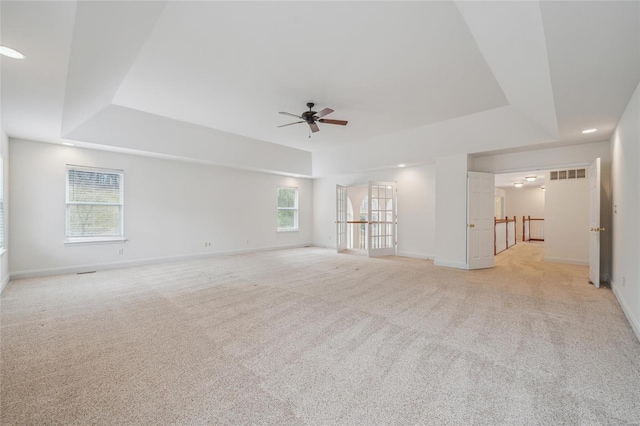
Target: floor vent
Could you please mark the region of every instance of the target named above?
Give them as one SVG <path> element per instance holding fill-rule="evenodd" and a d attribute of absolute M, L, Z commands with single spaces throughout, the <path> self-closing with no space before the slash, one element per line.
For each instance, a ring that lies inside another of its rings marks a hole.
<path fill-rule="evenodd" d="M 575 179 L 579 179 L 586 178 L 586 171 L 585 167 L 580 169 L 563 170 L 555 171 L 550 171 L 550 180 L 558 180 Z"/>

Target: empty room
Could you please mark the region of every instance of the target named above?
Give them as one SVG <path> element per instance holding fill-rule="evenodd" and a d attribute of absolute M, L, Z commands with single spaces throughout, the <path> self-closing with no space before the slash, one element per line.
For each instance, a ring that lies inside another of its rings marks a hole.
<path fill-rule="evenodd" d="M 0 424 L 494 424 L 639 424 L 640 417 L 640 1 L 246 1 L 0 1 Z"/>

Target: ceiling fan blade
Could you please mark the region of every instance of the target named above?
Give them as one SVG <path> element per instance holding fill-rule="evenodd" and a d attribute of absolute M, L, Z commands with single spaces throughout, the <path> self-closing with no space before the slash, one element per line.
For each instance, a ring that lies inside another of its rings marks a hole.
<path fill-rule="evenodd" d="M 299 121 L 297 122 L 291 123 L 283 125 L 277 126 L 278 128 L 283 127 L 289 126 L 292 125 L 302 123 L 306 121 Z"/>
<path fill-rule="evenodd" d="M 318 126 L 316 125 L 318 124 L 313 123 L 309 123 L 309 125 L 313 133 L 318 132 L 320 130 Z"/>
<path fill-rule="evenodd" d="M 324 109 L 314 115 L 318 118 L 320 118 L 329 114 L 335 111 L 329 108 L 326 108 Z"/>
<path fill-rule="evenodd" d="M 324 119 L 319 119 L 321 120 L 317 120 L 321 123 L 329 124 L 342 125 L 347 125 L 348 121 L 344 120 L 340 120 Z"/>
<path fill-rule="evenodd" d="M 279 114 L 281 114 L 291 116 L 302 119 L 304 117 L 302 117 L 298 115 L 286 112 L 279 112 Z"/>

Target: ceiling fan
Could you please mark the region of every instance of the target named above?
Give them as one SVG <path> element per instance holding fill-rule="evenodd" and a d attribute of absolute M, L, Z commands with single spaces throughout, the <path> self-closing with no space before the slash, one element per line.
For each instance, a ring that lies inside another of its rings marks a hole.
<path fill-rule="evenodd" d="M 341 125 L 347 125 L 348 121 L 342 120 L 323 119 L 323 117 L 335 111 L 331 109 L 326 108 L 318 112 L 313 111 L 314 103 L 308 102 L 307 106 L 310 110 L 304 112 L 300 115 L 298 115 L 286 112 L 278 112 L 281 114 L 295 117 L 303 120 L 279 126 L 277 127 L 283 127 L 306 122 L 313 133 L 317 132 L 320 130 L 317 123 Z"/>

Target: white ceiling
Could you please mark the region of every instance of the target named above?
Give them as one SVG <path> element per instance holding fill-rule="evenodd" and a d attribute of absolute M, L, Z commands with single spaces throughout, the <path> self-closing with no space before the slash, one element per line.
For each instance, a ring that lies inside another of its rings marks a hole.
<path fill-rule="evenodd" d="M 546 171 L 535 170 L 537 171 L 521 172 L 507 173 L 495 174 L 495 186 L 501 188 L 507 189 L 508 188 L 515 188 L 514 183 L 518 182 L 522 182 L 523 184 L 522 188 L 539 188 L 545 185 L 545 181 Z M 528 182 L 525 178 L 535 176 L 536 180 L 532 182 Z"/>
<path fill-rule="evenodd" d="M 129 150 L 259 170 L 314 176 L 345 171 L 430 162 L 440 155 L 518 149 L 542 144 L 561 145 L 608 140 L 640 78 L 640 9 L 638 1 L 567 2 L 213 2 L 1 2 L 1 42 L 26 53 L 26 61 L 2 58 L 2 126 L 11 137 L 57 142 L 69 139 L 107 149 Z M 291 121 L 277 112 L 302 113 L 308 101 L 336 110 L 329 118 L 350 120 L 347 127 L 325 125 L 309 139 L 306 124 L 276 128 Z M 597 127 L 597 134 L 583 135 L 581 129 Z"/>
<path fill-rule="evenodd" d="M 507 100 L 479 50 L 468 28 L 453 2 L 412 2 L 402 3 L 376 2 L 370 5 L 354 2 L 336 3 L 248 2 L 211 3 L 168 3 L 114 99 L 115 104 L 266 141 L 312 150 L 454 118 L 506 105 Z M 319 110 L 328 106 L 336 111 L 330 118 L 350 120 L 346 128 L 324 125 L 311 145 L 307 139 L 309 127 L 304 124 L 279 129 L 275 126 L 297 120 L 276 114 L 283 111 L 299 114 L 306 110 L 306 102 L 316 102 Z"/>

